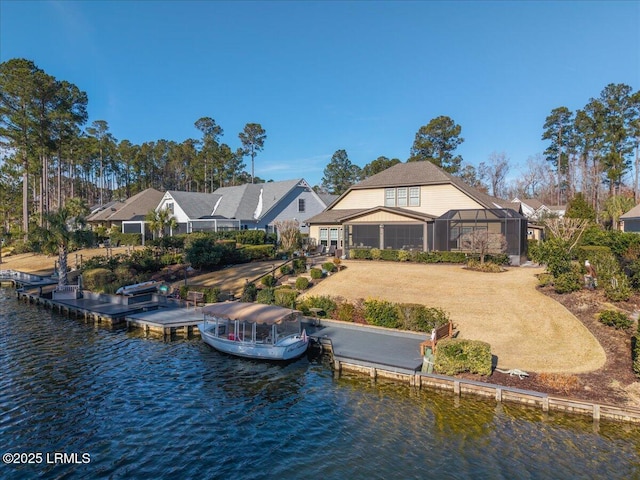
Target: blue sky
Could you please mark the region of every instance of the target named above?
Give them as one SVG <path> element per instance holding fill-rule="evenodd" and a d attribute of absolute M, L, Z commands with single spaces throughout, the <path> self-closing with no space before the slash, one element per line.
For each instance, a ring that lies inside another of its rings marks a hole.
<path fill-rule="evenodd" d="M 256 175 L 266 179 L 280 180 L 303 177 L 313 185 L 321 182 L 323 171 L 335 150 L 345 149 L 352 163 L 362 166 L 382 155 L 407 160 L 417 130 L 437 116 L 448 115 L 461 125 L 465 141 L 456 151 L 473 166 L 488 159 L 492 152 L 504 152 L 512 162 L 512 176 L 531 157 L 545 150 L 541 137 L 545 117 L 557 106 L 580 109 L 609 83 L 624 83 L 640 89 L 640 1 L 498 2 L 411 1 L 407 2 L 353 2 L 81 1 L 28 1 L 0 0 L 0 61 L 18 57 L 27 58 L 58 79 L 70 81 L 89 94 L 89 120 L 106 120 L 114 137 L 138 143 L 163 139 L 179 141 L 201 136 L 193 122 L 202 117 L 213 117 L 224 130 L 222 141 L 234 148 L 240 146 L 238 134 L 248 122 L 260 123 L 268 134 L 264 149 L 256 158 Z"/>

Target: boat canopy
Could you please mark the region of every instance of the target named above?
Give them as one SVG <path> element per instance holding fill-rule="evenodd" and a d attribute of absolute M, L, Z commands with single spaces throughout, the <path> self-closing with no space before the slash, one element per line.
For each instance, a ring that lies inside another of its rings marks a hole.
<path fill-rule="evenodd" d="M 267 324 L 267 325 L 280 324 L 287 322 L 297 321 L 303 312 L 273 305 L 243 302 L 221 302 L 203 307 L 203 311 L 206 316 L 216 317 L 221 319 L 238 320 L 250 323 Z"/>

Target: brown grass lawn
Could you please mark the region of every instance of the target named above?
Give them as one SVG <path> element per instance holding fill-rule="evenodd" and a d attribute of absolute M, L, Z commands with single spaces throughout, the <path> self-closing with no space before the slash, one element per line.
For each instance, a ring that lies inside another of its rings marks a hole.
<path fill-rule="evenodd" d="M 536 290 L 537 281 L 535 274 L 542 272 L 540 268 L 513 268 L 498 274 L 474 272 L 457 265 L 432 265 L 358 261 L 344 261 L 346 269 L 324 280 L 310 290 L 307 295 L 322 295 L 339 296 L 350 300 L 375 298 L 404 303 L 418 303 L 443 309 L 448 312 L 461 338 L 480 340 L 490 343 L 492 354 L 498 358 L 497 367 L 501 369 L 516 368 L 530 372 L 582 373 L 597 370 L 604 365 L 606 358 L 603 348 L 583 324 L 562 305 Z"/>

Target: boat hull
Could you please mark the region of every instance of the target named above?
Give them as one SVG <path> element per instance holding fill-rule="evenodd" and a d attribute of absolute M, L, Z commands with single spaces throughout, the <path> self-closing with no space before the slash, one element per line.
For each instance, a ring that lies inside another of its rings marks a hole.
<path fill-rule="evenodd" d="M 225 353 L 245 358 L 268 360 L 289 360 L 297 358 L 304 354 L 307 350 L 308 346 L 308 339 L 304 336 L 294 336 L 288 337 L 275 344 L 247 342 L 227 339 L 215 336 L 207 331 L 204 324 L 199 324 L 199 328 L 203 341 L 217 350 Z"/>

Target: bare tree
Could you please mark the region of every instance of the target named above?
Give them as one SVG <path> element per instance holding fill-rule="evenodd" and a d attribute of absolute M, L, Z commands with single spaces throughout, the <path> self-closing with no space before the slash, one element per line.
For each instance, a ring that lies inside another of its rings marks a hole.
<path fill-rule="evenodd" d="M 283 220 L 274 222 L 274 226 L 277 231 L 281 248 L 285 251 L 292 251 L 301 247 L 302 241 L 302 236 L 299 227 L 299 222 L 296 220 Z"/>
<path fill-rule="evenodd" d="M 462 236 L 462 249 L 467 250 L 479 255 L 481 264 L 484 264 L 486 255 L 489 254 L 498 254 L 505 253 L 508 245 L 505 236 L 499 233 L 491 233 L 487 230 L 480 230 L 478 229 L 466 234 Z"/>
<path fill-rule="evenodd" d="M 479 163 L 478 172 L 480 179 L 488 184 L 491 195 L 498 197 L 502 197 L 507 193 L 506 184 L 506 175 L 508 174 L 510 167 L 508 158 L 504 152 L 499 153 L 493 152 L 490 156 L 487 163 L 483 162 Z"/>
<path fill-rule="evenodd" d="M 567 217 L 557 218 L 547 218 L 544 223 L 552 238 L 557 238 L 566 242 L 570 251 L 577 245 L 580 238 L 590 223 L 588 219 L 571 218 Z"/>

